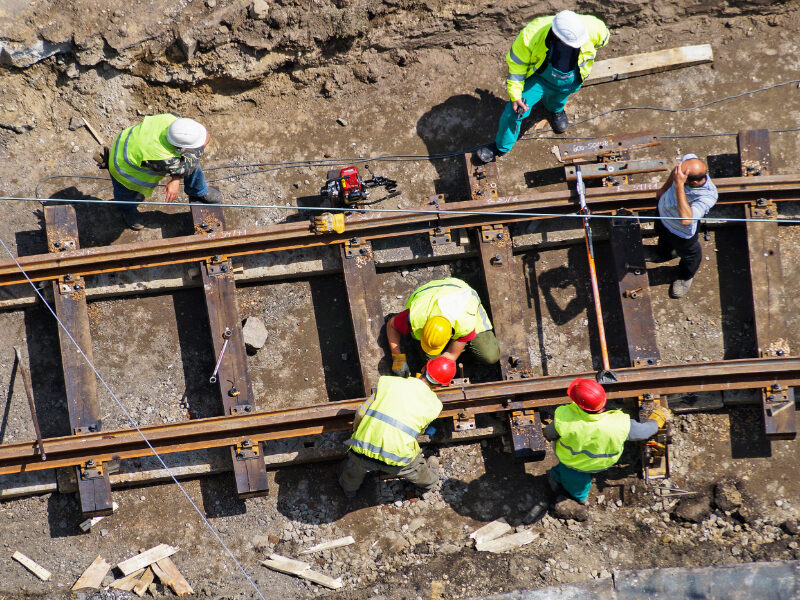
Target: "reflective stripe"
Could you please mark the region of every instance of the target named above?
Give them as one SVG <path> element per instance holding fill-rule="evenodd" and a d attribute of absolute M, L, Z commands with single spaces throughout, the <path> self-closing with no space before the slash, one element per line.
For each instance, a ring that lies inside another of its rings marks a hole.
<path fill-rule="evenodd" d="M 147 175 L 163 177 L 164 175 L 153 170 L 147 169 L 136 165 L 131 162 L 128 156 L 128 146 L 129 140 L 132 134 L 135 129 L 141 126 L 141 123 L 135 126 L 129 131 L 128 135 L 125 140 L 123 148 L 123 160 L 133 169 L 143 173 Z"/>
<path fill-rule="evenodd" d="M 572 448 L 559 439 L 559 444 L 568 450 L 574 455 L 584 454 L 589 457 L 594 459 L 599 458 L 609 458 L 614 457 L 619 453 L 599 454 L 592 453 L 586 450 L 582 450 L 576 451 Z"/>
<path fill-rule="evenodd" d="M 370 451 L 390 460 L 403 464 L 410 464 L 415 458 L 402 457 L 386 451 L 384 449 L 364 441 L 354 439 L 350 438 L 345 443 L 348 445 Z"/>
<path fill-rule="evenodd" d="M 515 63 L 521 65 L 523 65 L 528 64 L 523 61 L 514 53 L 513 48 L 509 51 L 509 56 L 511 60 Z"/>
<path fill-rule="evenodd" d="M 583 62 L 578 64 L 578 68 L 581 69 L 589 63 L 594 61 L 592 60 L 594 59 L 587 59 L 587 60 Z"/>
<path fill-rule="evenodd" d="M 482 306 L 481 301 L 479 296 L 475 290 L 471 288 L 469 288 L 472 295 L 478 302 L 478 313 L 482 322 L 483 327 L 488 331 L 492 329 L 491 324 L 485 311 Z"/>
<path fill-rule="evenodd" d="M 508 78 L 508 81 L 520 82 L 525 80 L 526 77 L 525 74 L 509 74 Z"/>
<path fill-rule="evenodd" d="M 371 417 L 381 421 L 399 430 L 416 439 L 416 438 L 419 433 L 409 426 L 395 418 L 372 409 L 370 409 L 365 412 L 365 417 Z"/>
<path fill-rule="evenodd" d="M 121 169 L 118 162 L 118 147 L 121 136 L 118 136 L 114 147 L 113 157 L 114 165 L 118 174 L 123 178 L 132 184 L 140 187 L 151 188 L 155 188 L 158 182 L 148 182 L 142 181 Z M 127 142 L 131 132 L 129 132 L 128 137 L 125 142 L 124 148 L 127 149 Z M 125 159 L 126 164 L 130 165 L 126 158 Z"/>

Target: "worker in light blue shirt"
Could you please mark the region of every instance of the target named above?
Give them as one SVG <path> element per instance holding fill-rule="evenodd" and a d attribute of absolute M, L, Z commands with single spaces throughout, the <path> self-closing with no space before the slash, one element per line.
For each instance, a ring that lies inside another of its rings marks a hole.
<path fill-rule="evenodd" d="M 694 154 L 685 154 L 656 195 L 659 219 L 655 220 L 655 231 L 659 235 L 657 247 L 645 247 L 645 261 L 659 263 L 679 257 L 678 273 L 670 288 L 670 296 L 674 298 L 682 298 L 689 290 L 702 259 L 702 250 L 698 240 L 698 222 L 714 205 L 718 198 L 718 192 L 707 172 L 706 164 Z"/>

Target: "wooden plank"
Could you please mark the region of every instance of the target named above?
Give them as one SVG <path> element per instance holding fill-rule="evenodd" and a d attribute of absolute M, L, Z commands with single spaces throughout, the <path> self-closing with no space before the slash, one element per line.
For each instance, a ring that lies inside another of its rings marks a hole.
<path fill-rule="evenodd" d="M 232 332 L 216 378 L 225 415 L 255 411 L 256 407 L 252 384 L 247 364 L 247 356 L 243 338 L 241 321 L 236 300 L 236 290 L 231 261 L 222 255 L 213 263 L 202 262 L 200 267 L 211 334 L 215 363 L 225 342 L 223 335 L 226 330 Z M 230 448 L 238 496 L 242 498 L 264 495 L 268 492 L 268 482 L 260 445 L 256 443 L 245 449 Z M 192 215 L 197 231 L 206 233 L 223 230 L 225 226 L 222 206 L 192 206 Z"/>
<path fill-rule="evenodd" d="M 90 531 L 92 527 L 105 518 L 105 516 L 98 516 L 87 519 L 80 523 L 79 527 L 82 531 L 86 532 Z M 119 506 L 117 502 L 112 502 L 112 511 L 116 512 Z"/>
<path fill-rule="evenodd" d="M 76 348 L 71 339 L 59 327 L 59 338 L 70 427 L 70 433 L 100 431 L 102 427 L 95 375 L 87 362 Z M 59 318 L 83 351 L 89 361 L 93 361 L 92 345 L 85 291 L 85 281 L 78 276 L 53 282 L 54 308 Z M 111 514 L 113 510 L 108 473 L 103 470 L 82 471 L 79 467 L 76 471 L 78 483 L 78 493 L 83 516 L 88 517 Z M 79 248 L 77 221 L 74 208 L 68 204 L 44 207 L 48 248 L 50 252 Z"/>
<path fill-rule="evenodd" d="M 150 566 L 163 584 L 169 586 L 177 596 L 181 596 L 187 594 L 193 594 L 194 592 L 192 588 L 174 563 L 171 558 L 163 558 Z"/>
<path fill-rule="evenodd" d="M 128 575 L 138 570 L 143 569 L 160 560 L 176 553 L 180 549 L 162 543 L 143 552 L 133 557 L 118 563 L 117 567 L 124 575 Z"/>
<path fill-rule="evenodd" d="M 474 540 L 476 545 L 485 543 L 492 540 L 496 539 L 512 530 L 512 527 L 507 523 L 506 519 L 502 517 L 487 524 L 470 534 L 470 538 Z"/>
<path fill-rule="evenodd" d="M 32 573 L 43 581 L 47 581 L 51 576 L 50 572 L 25 555 L 18 551 L 14 551 L 12 558 L 21 564 Z"/>
<path fill-rule="evenodd" d="M 77 591 L 88 589 L 98 589 L 102 584 L 103 579 L 111 568 L 111 564 L 101 557 L 103 556 L 98 555 L 88 568 L 83 573 L 70 590 Z"/>
<path fill-rule="evenodd" d="M 340 589 L 343 585 L 341 578 L 334 578 L 312 570 L 310 565 L 304 562 L 295 560 L 276 554 L 271 554 L 269 559 L 262 562 L 262 565 L 273 570 L 303 578 L 318 584 L 334 589 Z"/>
<path fill-rule="evenodd" d="M 597 84 L 697 65 L 713 62 L 713 50 L 709 44 L 702 44 L 662 50 L 614 58 L 595 62 L 590 74 L 582 86 Z"/>
<path fill-rule="evenodd" d="M 756 342 L 756 356 L 776 356 L 791 355 L 791 350 L 786 335 L 786 307 L 779 235 L 777 222 L 770 222 L 778 217 L 777 206 L 770 200 L 765 198 L 744 207 L 746 218 L 757 217 L 760 221 L 746 223 Z M 785 385 L 778 384 L 761 390 L 765 433 L 768 440 L 795 439 L 797 432 L 794 391 Z M 739 131 L 738 142 L 741 172 L 743 176 L 755 176 L 768 175 L 772 168 L 768 130 Z"/>
<path fill-rule="evenodd" d="M 384 321 L 380 298 L 380 289 L 377 278 L 374 258 L 371 242 L 364 242 L 356 248 L 339 244 L 340 256 L 347 294 L 352 326 L 355 339 L 362 376 L 363 389 L 366 396 L 371 393 L 371 389 L 377 385 L 379 363 L 383 355 L 383 351 L 379 345 L 378 341 Z"/>
<path fill-rule="evenodd" d="M 118 589 L 125 591 L 132 591 L 138 582 L 140 576 L 144 573 L 145 569 L 143 568 L 136 571 L 114 581 L 108 586 L 109 588 Z"/>
<path fill-rule="evenodd" d="M 320 551 L 328 550 L 354 544 L 355 540 L 351 535 L 338 539 L 318 544 L 301 552 L 301 554 L 307 554 Z"/>
<path fill-rule="evenodd" d="M 138 596 L 143 596 L 148 589 L 150 584 L 154 581 L 155 576 L 152 568 L 148 567 L 143 574 L 134 587 L 132 591 Z"/>
<path fill-rule="evenodd" d="M 626 339 L 630 366 L 635 367 L 660 364 L 660 353 L 657 345 L 648 276 L 645 263 L 640 224 L 635 219 L 612 219 L 609 238 L 615 272 L 619 289 L 619 299 L 622 315 L 622 324 Z M 617 214 L 629 216 L 633 214 L 626 212 Z"/>

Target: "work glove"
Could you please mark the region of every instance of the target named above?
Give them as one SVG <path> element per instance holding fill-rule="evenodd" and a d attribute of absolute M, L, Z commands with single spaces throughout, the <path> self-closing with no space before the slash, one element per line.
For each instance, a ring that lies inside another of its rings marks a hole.
<path fill-rule="evenodd" d="M 406 355 L 401 353 L 402 354 L 392 354 L 392 370 L 396 375 L 404 377 L 408 377 L 410 374 L 410 370 L 407 362 Z"/>
<path fill-rule="evenodd" d="M 668 422 L 669 422 L 671 418 L 671 414 L 669 410 L 665 408 L 661 407 L 657 407 L 648 417 L 649 420 L 654 420 L 657 424 L 659 429 L 663 429 Z"/>

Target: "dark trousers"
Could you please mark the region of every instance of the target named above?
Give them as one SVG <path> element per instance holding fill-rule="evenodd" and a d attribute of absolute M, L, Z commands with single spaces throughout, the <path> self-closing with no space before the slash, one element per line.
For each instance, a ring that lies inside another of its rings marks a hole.
<path fill-rule="evenodd" d="M 690 238 L 683 238 L 674 234 L 667 229 L 660 220 L 655 220 L 654 227 L 658 237 L 657 252 L 664 257 L 670 256 L 673 249 L 681 260 L 678 266 L 679 273 L 678 278 L 684 280 L 692 279 L 698 270 L 700 266 L 702 258 L 702 250 L 698 240 L 698 231 Z"/>
<path fill-rule="evenodd" d="M 117 205 L 122 212 L 131 215 L 138 214 L 137 205 L 145 200 L 144 196 L 140 193 L 127 188 L 111 176 L 114 200 L 128 203 Z M 183 181 L 186 194 L 191 197 L 204 196 L 208 193 L 208 188 L 203 171 L 199 163 L 196 168 L 186 174 Z"/>

